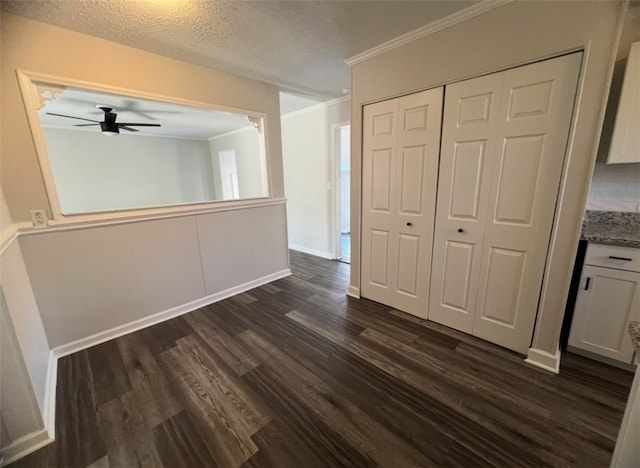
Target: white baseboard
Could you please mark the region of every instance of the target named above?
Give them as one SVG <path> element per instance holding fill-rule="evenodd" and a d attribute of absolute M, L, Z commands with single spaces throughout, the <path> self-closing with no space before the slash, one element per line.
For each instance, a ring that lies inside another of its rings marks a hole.
<path fill-rule="evenodd" d="M 525 362 L 534 366 L 559 375 L 561 352 L 558 348 L 557 353 L 552 354 L 545 351 L 533 348 L 529 348 L 526 361 Z"/>
<path fill-rule="evenodd" d="M 268 283 L 291 275 L 291 269 L 285 269 L 228 289 L 175 307 L 113 328 L 63 345 L 57 346 L 53 349 L 54 355 L 58 358 L 83 350 L 116 338 L 162 322 L 198 309 L 205 306 Z"/>
<path fill-rule="evenodd" d="M 0 459 L 2 459 L 0 466 L 5 466 L 53 442 L 53 438 L 50 437 L 45 429 L 41 429 L 25 435 L 14 441 L 9 445 L 0 450 Z"/>
<path fill-rule="evenodd" d="M 347 292 L 347 296 L 349 296 L 355 298 L 360 299 L 360 291 L 359 287 L 349 285 Z"/>
<path fill-rule="evenodd" d="M 335 260 L 335 256 L 331 253 L 313 249 L 305 247 L 300 245 L 294 244 L 289 244 L 289 249 L 297 251 L 319 257 L 331 260 Z"/>
<path fill-rule="evenodd" d="M 44 424 L 44 427 L 51 439 L 55 439 L 55 418 L 56 396 L 57 375 L 58 359 L 54 351 L 50 351 L 46 379 L 46 383 L 43 412 L 42 416 Z"/>

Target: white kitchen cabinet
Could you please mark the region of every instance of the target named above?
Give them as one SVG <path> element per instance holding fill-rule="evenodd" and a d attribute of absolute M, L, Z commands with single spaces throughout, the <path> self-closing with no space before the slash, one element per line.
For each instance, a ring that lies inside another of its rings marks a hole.
<path fill-rule="evenodd" d="M 634 350 L 627 331 L 629 320 L 640 320 L 640 273 L 637 269 L 637 263 L 640 256 L 640 250 L 622 247 L 590 244 L 587 254 L 581 278 L 580 289 L 576 302 L 569 339 L 569 347 L 582 350 L 617 361 L 630 364 L 633 358 Z"/>
<path fill-rule="evenodd" d="M 640 163 L 640 41 L 632 44 L 628 58 L 614 129 L 607 164 L 624 163 Z"/>

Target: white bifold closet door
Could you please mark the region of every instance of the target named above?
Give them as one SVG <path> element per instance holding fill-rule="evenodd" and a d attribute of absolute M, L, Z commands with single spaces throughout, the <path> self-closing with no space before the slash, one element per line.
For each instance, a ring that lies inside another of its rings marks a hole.
<path fill-rule="evenodd" d="M 451 85 L 446 88 L 429 310 L 429 319 L 525 354 L 531 342 L 567 144 L 582 55 L 576 53 Z"/>
<path fill-rule="evenodd" d="M 363 128 L 362 268 L 361 295 L 365 297 L 423 318 L 427 317 L 429 278 L 431 259 L 442 110 L 443 88 L 439 88 L 365 106 Z"/>

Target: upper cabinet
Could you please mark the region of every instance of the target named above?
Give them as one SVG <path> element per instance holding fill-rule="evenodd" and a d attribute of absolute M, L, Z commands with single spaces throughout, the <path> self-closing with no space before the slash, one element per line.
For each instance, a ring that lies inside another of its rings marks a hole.
<path fill-rule="evenodd" d="M 607 162 L 608 164 L 629 163 L 640 163 L 640 42 L 634 42 L 631 47 L 628 59 L 612 140 Z"/>

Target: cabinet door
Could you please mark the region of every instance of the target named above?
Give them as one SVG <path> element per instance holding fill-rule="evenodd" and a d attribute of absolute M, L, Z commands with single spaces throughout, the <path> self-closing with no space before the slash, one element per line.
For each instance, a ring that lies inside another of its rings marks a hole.
<path fill-rule="evenodd" d="M 581 279 L 581 288 L 576 303 L 568 345 L 606 357 L 630 364 L 633 356 L 633 348 L 627 332 L 628 323 L 632 320 L 640 320 L 640 273 L 585 265 Z"/>
<path fill-rule="evenodd" d="M 361 295 L 426 319 L 427 311 L 438 163 L 443 88 L 437 88 L 396 99 L 365 106 L 363 132 L 363 177 L 362 276 Z"/>

